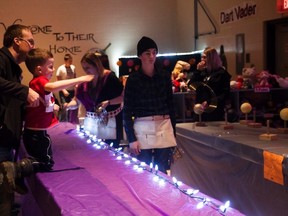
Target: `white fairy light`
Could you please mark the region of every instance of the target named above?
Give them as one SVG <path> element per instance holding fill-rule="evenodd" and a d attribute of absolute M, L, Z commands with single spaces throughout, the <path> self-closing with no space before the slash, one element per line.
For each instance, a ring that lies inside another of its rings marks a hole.
<path fill-rule="evenodd" d="M 144 168 L 143 170 L 143 167 L 138 166 L 137 172 L 143 172 Z"/>
<path fill-rule="evenodd" d="M 177 186 L 182 186 L 183 183 L 181 181 L 177 181 L 176 185 L 177 183 Z"/>
<path fill-rule="evenodd" d="M 159 180 L 159 176 L 155 175 L 153 178 L 153 181 L 158 182 Z"/>
<path fill-rule="evenodd" d="M 199 202 L 196 207 L 198 209 L 200 209 L 204 207 L 204 202 L 202 201 L 203 202 Z"/>
<path fill-rule="evenodd" d="M 172 177 L 172 180 L 175 185 L 177 182 L 177 181 L 176 177 Z"/>
<path fill-rule="evenodd" d="M 165 184 L 165 180 L 164 179 L 160 179 L 159 184 L 160 186 L 164 186 Z"/>
<path fill-rule="evenodd" d="M 152 172 L 153 168 L 153 163 L 151 161 L 150 166 L 150 172 Z"/>
<path fill-rule="evenodd" d="M 127 165 L 131 164 L 131 161 L 130 160 L 126 160 L 125 163 Z"/>
<path fill-rule="evenodd" d="M 193 194 L 194 190 L 190 188 L 186 190 L 186 194 L 191 195 Z"/>
<path fill-rule="evenodd" d="M 230 206 L 230 201 L 229 200 L 225 202 L 225 204 L 220 206 L 219 209 L 222 213 L 225 213 L 226 211 Z"/>
<path fill-rule="evenodd" d="M 158 165 L 156 163 L 155 168 L 155 174 L 159 173 L 158 172 Z"/>
<path fill-rule="evenodd" d="M 80 137 L 84 137 L 86 135 L 82 132 L 80 133 L 79 134 Z"/>

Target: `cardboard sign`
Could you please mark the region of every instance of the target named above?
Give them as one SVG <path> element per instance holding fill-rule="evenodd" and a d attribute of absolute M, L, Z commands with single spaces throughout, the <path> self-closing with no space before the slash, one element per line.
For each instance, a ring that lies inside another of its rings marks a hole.
<path fill-rule="evenodd" d="M 264 178 L 266 179 L 282 185 L 284 185 L 284 180 L 282 168 L 282 164 L 284 157 L 280 155 L 275 154 L 267 151 L 263 151 L 264 165 Z"/>

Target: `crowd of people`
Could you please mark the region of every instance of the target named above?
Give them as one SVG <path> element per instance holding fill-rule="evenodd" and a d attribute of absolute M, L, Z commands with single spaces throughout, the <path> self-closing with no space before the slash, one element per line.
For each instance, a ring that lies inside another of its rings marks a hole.
<path fill-rule="evenodd" d="M 68 54 L 64 56 L 64 64 L 59 67 L 56 73 L 57 81 L 51 82 L 50 80 L 55 70 L 54 65 L 54 57 L 50 51 L 35 47 L 33 35 L 27 26 L 15 24 L 7 28 L 3 41 L 3 46 L 0 51 L 0 141 L 0 215 L 10 215 L 13 205 L 14 191 L 23 194 L 28 192 L 23 178 L 37 172 L 50 172 L 53 168 L 53 145 L 47 130 L 59 122 L 56 113 L 60 110 L 64 110 L 60 119 L 74 123 L 78 123 L 77 110 L 80 104 L 84 105 L 86 113 L 96 113 L 100 110 L 108 112 L 109 123 L 115 130 L 115 136 L 104 139 L 108 143 L 113 142 L 115 148 L 119 147 L 120 142 L 123 138 L 123 125 L 126 132 L 130 153 L 140 160 L 158 167 L 159 170 L 165 173 L 170 169 L 173 153 L 176 146 L 176 123 L 173 98 L 173 75 L 171 81 L 171 72 L 163 71 L 156 63 L 158 48 L 156 42 L 151 38 L 144 36 L 137 42 L 137 55 L 141 62 L 140 69 L 127 78 L 125 89 L 116 74 L 110 69 L 108 57 L 103 50 L 90 51 L 84 54 L 81 60 L 81 65 L 86 74 L 77 78 L 75 68 L 72 62 L 72 56 Z M 203 51 L 201 62 L 197 64 L 197 70 L 180 78 L 192 82 L 203 82 L 210 86 L 217 96 L 218 106 L 215 113 L 210 113 L 207 120 L 216 120 L 223 119 L 223 105 L 229 91 L 230 75 L 223 66 L 215 48 L 208 48 Z M 28 86 L 21 84 L 22 71 L 19 65 L 24 62 L 33 76 Z M 18 159 L 18 151 L 22 138 L 28 157 L 26 158 Z M 59 92 L 60 102 L 60 107 L 55 103 L 56 99 L 54 93 Z M 186 69 L 190 68 L 189 64 L 181 62 L 182 66 Z"/>

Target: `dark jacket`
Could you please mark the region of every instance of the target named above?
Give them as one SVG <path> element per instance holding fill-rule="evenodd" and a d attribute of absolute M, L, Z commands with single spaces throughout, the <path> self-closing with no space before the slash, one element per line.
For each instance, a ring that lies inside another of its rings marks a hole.
<path fill-rule="evenodd" d="M 218 68 L 220 69 L 214 71 L 210 74 L 209 74 L 205 71 L 196 71 L 192 73 L 190 79 L 189 83 L 194 82 L 202 82 L 208 85 L 214 92 L 216 96 L 217 102 L 217 107 L 213 112 L 209 113 L 203 113 L 202 118 L 203 120 L 208 121 L 217 121 L 224 120 L 224 110 L 227 99 L 229 99 L 230 91 L 230 83 L 231 75 L 223 68 Z M 200 103 L 204 101 L 200 99 L 200 101 L 196 101 L 196 103 Z M 206 92 L 202 92 L 199 94 L 204 95 L 205 93 Z"/>
<path fill-rule="evenodd" d="M 160 115 L 169 115 L 174 132 L 176 136 L 175 124 L 176 125 L 172 87 L 171 75 L 167 72 L 156 68 L 155 73 L 152 77 L 145 75 L 141 69 L 138 71 L 130 74 L 127 80 L 125 89 L 124 98 L 123 118 L 124 122 L 124 126 L 127 136 L 129 143 L 133 142 L 137 140 L 136 136 L 134 132 L 134 127 L 133 118 Z"/>
<path fill-rule="evenodd" d="M 15 62 L 13 57 L 7 48 L 4 47 L 0 49 L 0 127 L 3 127 L 0 130 L 0 147 L 16 147 L 19 145 L 21 136 L 23 115 L 24 107 L 27 99 L 29 87 L 20 84 L 22 71 L 19 65 Z"/>

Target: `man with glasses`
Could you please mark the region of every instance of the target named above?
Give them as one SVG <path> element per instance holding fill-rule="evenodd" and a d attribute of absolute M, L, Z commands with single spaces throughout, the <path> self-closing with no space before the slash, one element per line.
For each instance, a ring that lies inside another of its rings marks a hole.
<path fill-rule="evenodd" d="M 8 27 L 4 35 L 3 42 L 3 46 L 0 50 L 0 122 L 0 203 L 0 215 L 2 216 L 11 215 L 11 208 L 13 201 L 14 194 L 17 184 L 15 186 L 15 178 L 23 174 L 23 170 L 27 174 L 32 172 L 32 163 L 29 159 L 24 159 L 16 163 L 12 162 L 17 160 L 17 155 L 13 154 L 18 150 L 20 143 L 22 130 L 24 109 L 26 105 L 33 106 L 39 106 L 39 94 L 34 91 L 27 86 L 21 85 L 22 71 L 19 64 L 25 61 L 27 53 L 34 47 L 34 39 L 29 27 L 17 24 Z M 18 190 L 17 192 L 24 193 L 25 191 Z M 21 172 L 15 173 L 20 170 L 21 168 Z"/>
<path fill-rule="evenodd" d="M 30 39 L 18 38 L 21 40 L 26 42 L 29 46 L 33 48 L 35 45 L 34 39 Z"/>

